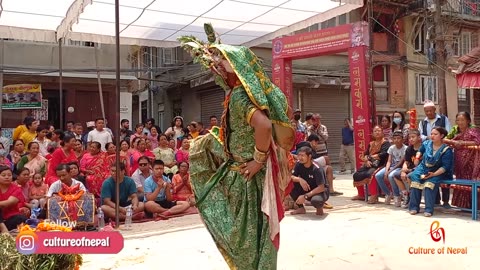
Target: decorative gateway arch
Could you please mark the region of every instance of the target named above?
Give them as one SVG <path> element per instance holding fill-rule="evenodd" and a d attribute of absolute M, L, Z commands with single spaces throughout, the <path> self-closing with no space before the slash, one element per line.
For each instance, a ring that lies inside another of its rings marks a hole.
<path fill-rule="evenodd" d="M 350 69 L 350 75 L 354 129 L 356 163 L 357 169 L 362 165 L 361 157 L 363 157 L 371 136 L 371 118 L 374 112 L 374 105 L 372 96 L 370 93 L 368 65 L 369 61 L 369 52 L 368 48 L 369 40 L 369 30 L 368 23 L 364 22 L 359 22 L 351 24 L 347 24 L 336 27 L 274 39 L 272 42 L 273 47 L 272 50 L 272 75 L 274 83 L 284 92 L 291 107 L 293 107 L 293 101 L 292 60 L 307 58 L 343 52 L 348 52 Z"/>

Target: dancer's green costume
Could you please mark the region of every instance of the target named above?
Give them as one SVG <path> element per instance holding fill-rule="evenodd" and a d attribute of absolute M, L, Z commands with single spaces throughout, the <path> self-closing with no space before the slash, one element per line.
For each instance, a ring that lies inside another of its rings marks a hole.
<path fill-rule="evenodd" d="M 207 135 L 197 138 L 190 149 L 190 172 L 198 209 L 217 246 L 231 269 L 247 270 L 262 269 L 276 269 L 277 253 L 279 241 L 279 222 L 283 217 L 281 198 L 289 182 L 289 170 L 287 166 L 287 153 L 293 144 L 294 134 L 287 115 L 288 103 L 282 91 L 271 82 L 265 73 L 258 59 L 249 48 L 217 44 L 212 27 L 206 24 L 206 29 L 210 43 L 204 43 L 193 37 L 185 37 L 179 38 L 184 48 L 190 52 L 196 61 L 207 67 L 214 65 L 216 57 L 226 59 L 232 67 L 240 82 L 234 89 L 230 89 L 221 77 L 217 75 L 216 82 L 229 92 L 225 102 L 225 110 L 222 119 L 222 128 L 215 127 Z M 273 123 L 273 141 L 268 162 L 249 182 L 239 171 L 240 164 L 253 160 L 255 145 L 254 130 L 250 123 L 251 118 L 257 109 L 264 111 Z"/>

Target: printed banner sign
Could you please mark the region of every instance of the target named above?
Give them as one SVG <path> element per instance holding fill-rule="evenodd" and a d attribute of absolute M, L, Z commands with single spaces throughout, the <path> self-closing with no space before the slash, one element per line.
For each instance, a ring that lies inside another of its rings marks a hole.
<path fill-rule="evenodd" d="M 42 93 L 40 84 L 17 84 L 15 85 L 8 85 L 3 87 L 3 94 L 2 98 L 3 100 L 2 109 L 42 109 Z"/>
<path fill-rule="evenodd" d="M 351 96 L 352 96 L 353 123 L 355 134 L 354 133 L 355 146 L 356 168 L 359 169 L 362 165 L 362 160 L 369 145 L 371 132 L 371 121 L 370 123 L 371 114 L 370 110 L 371 106 L 369 102 L 368 89 L 369 89 L 367 61 L 368 47 L 364 46 L 349 48 L 350 66 Z"/>

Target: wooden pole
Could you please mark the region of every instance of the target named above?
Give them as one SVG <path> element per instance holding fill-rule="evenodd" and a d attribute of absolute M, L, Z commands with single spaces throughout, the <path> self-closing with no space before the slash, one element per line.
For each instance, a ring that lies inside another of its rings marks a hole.
<path fill-rule="evenodd" d="M 119 204 L 120 190 L 119 192 L 120 184 L 120 177 L 124 178 L 120 173 L 120 123 L 120 36 L 119 13 L 119 0 L 115 0 L 115 35 L 116 43 L 115 41 L 116 49 L 116 90 L 115 119 L 116 122 L 114 123 L 113 127 L 115 127 L 114 133 L 116 145 L 116 175 L 111 177 L 116 177 L 115 208 L 115 226 L 118 230 L 119 226 Z"/>
<path fill-rule="evenodd" d="M 64 118 L 63 89 L 63 63 L 62 46 L 63 40 L 61 37 L 58 42 L 59 44 L 59 99 L 60 113 L 59 111 L 60 119 L 60 129 L 63 130 L 64 126 Z"/>
<path fill-rule="evenodd" d="M 438 94 L 439 112 L 444 115 L 447 115 L 448 111 L 447 104 L 446 85 L 445 80 L 445 43 L 443 38 L 444 34 L 443 29 L 442 9 L 441 0 L 435 0 L 435 13 L 434 17 L 435 25 L 435 38 L 436 60 L 436 64 L 435 68 L 437 77 L 438 89 Z"/>
<path fill-rule="evenodd" d="M 101 77 L 98 60 L 98 46 L 95 46 L 95 62 L 97 71 L 97 75 L 99 94 L 100 102 L 102 114 L 103 119 L 106 120 L 104 105 L 103 94 L 102 84 L 101 81 Z"/>

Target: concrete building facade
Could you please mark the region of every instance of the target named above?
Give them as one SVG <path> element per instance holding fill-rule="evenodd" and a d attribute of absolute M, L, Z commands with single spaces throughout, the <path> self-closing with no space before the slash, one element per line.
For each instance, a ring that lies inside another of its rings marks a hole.
<path fill-rule="evenodd" d="M 116 96 L 115 69 L 115 49 L 114 45 L 95 44 L 87 42 L 77 42 L 69 41 L 62 45 L 63 67 L 63 99 L 60 101 L 59 84 L 59 45 L 50 43 L 30 42 L 14 40 L 2 40 L 0 45 L 3 52 L 2 64 L 3 68 L 3 85 L 22 84 L 42 84 L 42 99 L 47 101 L 48 105 L 45 109 L 48 113 L 48 118 L 41 119 L 43 124 L 52 124 L 56 127 L 60 127 L 60 103 L 63 103 L 64 122 L 73 121 L 82 123 L 85 128 L 85 123 L 103 116 L 100 99 L 99 87 L 100 83 L 102 87 L 103 103 L 106 118 L 110 124 L 116 122 L 114 105 Z M 136 87 L 134 74 L 128 70 L 131 66 L 129 58 L 130 53 L 130 46 L 121 46 L 121 66 L 123 70 L 121 80 L 121 118 L 131 119 L 131 93 Z M 20 124 L 25 116 L 32 114 L 32 110 L 4 110 L 2 112 L 2 128 L 12 128 Z M 100 81 L 97 75 L 97 69 L 100 70 Z"/>

